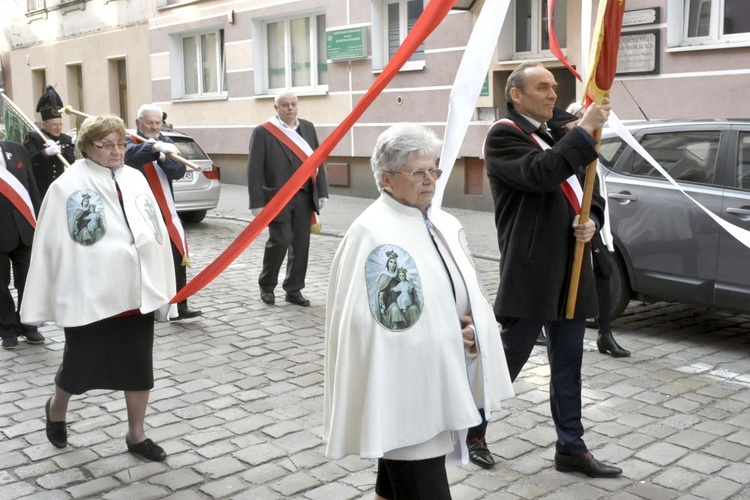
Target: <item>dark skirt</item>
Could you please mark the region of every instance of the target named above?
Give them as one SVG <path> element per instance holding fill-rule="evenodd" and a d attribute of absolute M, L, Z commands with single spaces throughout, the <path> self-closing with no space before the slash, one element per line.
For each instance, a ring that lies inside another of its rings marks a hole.
<path fill-rule="evenodd" d="M 82 394 L 89 390 L 97 389 L 133 391 L 143 391 L 152 389 L 154 385 L 152 352 L 153 348 L 154 330 L 153 314 L 112 317 L 79 327 L 64 328 L 65 340 L 63 359 L 55 378 L 56 385 L 64 391 L 76 395 Z"/>

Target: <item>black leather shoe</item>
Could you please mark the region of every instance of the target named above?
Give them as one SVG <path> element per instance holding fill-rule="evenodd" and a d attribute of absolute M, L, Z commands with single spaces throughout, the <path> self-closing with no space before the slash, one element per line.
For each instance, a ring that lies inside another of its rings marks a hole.
<path fill-rule="evenodd" d="M 126 444 L 129 451 L 151 461 L 163 461 L 166 459 L 167 455 L 163 448 L 156 444 L 151 439 L 147 439 L 139 443 L 135 444 L 131 443 L 126 434 Z"/>
<path fill-rule="evenodd" d="M 476 465 L 486 469 L 491 468 L 495 465 L 495 461 L 483 438 L 474 438 L 467 441 L 470 461 Z"/>
<path fill-rule="evenodd" d="M 172 320 L 178 320 L 189 319 L 201 316 L 203 311 L 195 309 L 190 309 L 186 307 L 182 309 L 178 308 L 178 316 Z"/>
<path fill-rule="evenodd" d="M 565 455 L 555 452 L 555 470 L 562 472 L 580 472 L 592 478 L 603 478 L 619 476 L 623 471 L 619 468 L 605 464 L 595 459 L 593 455 L 589 452 L 571 455 Z"/>
<path fill-rule="evenodd" d="M 293 291 L 287 293 L 285 299 L 288 302 L 301 306 L 306 307 L 310 305 L 310 301 L 303 296 L 300 291 Z"/>
<path fill-rule="evenodd" d="M 261 299 L 265 304 L 272 305 L 275 303 L 275 296 L 273 292 L 267 292 L 261 291 L 260 297 Z"/>
<path fill-rule="evenodd" d="M 599 333 L 597 340 L 597 346 L 599 353 L 608 354 L 615 358 L 628 357 L 631 355 L 630 351 L 623 348 L 616 342 L 611 332 L 607 333 Z"/>
<path fill-rule="evenodd" d="M 24 331 L 21 335 L 25 336 L 27 344 L 41 344 L 45 343 L 45 338 L 42 334 L 37 331 Z"/>
<path fill-rule="evenodd" d="M 46 435 L 49 442 L 58 448 L 65 448 L 67 445 L 67 430 L 65 421 L 61 422 L 54 422 L 50 421 L 49 410 L 52 398 L 50 398 L 46 403 L 45 409 L 46 421 Z"/>
<path fill-rule="evenodd" d="M 16 336 L 12 336 L 14 337 L 7 337 L 2 339 L 2 347 L 5 349 L 9 350 L 16 349 L 18 346 L 18 340 Z"/>
<path fill-rule="evenodd" d="M 537 346 L 545 346 L 546 348 L 547 342 L 547 338 L 545 333 L 543 329 L 541 329 L 535 342 L 536 347 Z"/>

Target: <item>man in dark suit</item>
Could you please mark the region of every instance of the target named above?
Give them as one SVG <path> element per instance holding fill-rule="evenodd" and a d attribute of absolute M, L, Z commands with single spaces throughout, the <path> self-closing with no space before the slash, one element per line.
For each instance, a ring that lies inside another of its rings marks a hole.
<path fill-rule="evenodd" d="M 18 345 L 18 336 L 24 336 L 29 344 L 41 344 L 46 340 L 36 327 L 21 324 L 19 314 L 31 257 L 31 248 L 35 224 L 35 218 L 41 203 L 41 198 L 31 170 L 31 161 L 25 148 L 20 143 L 0 141 L 0 332 L 3 349 L 15 349 Z M 12 265 L 14 283 L 18 296 L 18 306 L 15 305 L 9 288 Z"/>
<path fill-rule="evenodd" d="M 124 163 L 141 171 L 146 177 L 156 197 L 165 222 L 170 233 L 176 280 L 176 288 L 179 292 L 187 283 L 186 267 L 189 263 L 186 235 L 174 207 L 173 181 L 182 178 L 187 170 L 185 165 L 168 156 L 169 153 L 179 154 L 179 151 L 172 140 L 162 134 L 164 112 L 159 106 L 152 104 L 144 104 L 139 108 L 136 121 L 138 138 L 126 137 L 127 148 Z M 199 317 L 203 311 L 188 308 L 187 299 L 177 304 L 178 316 L 170 318 L 172 321 Z"/>
<path fill-rule="evenodd" d="M 550 407 L 557 434 L 555 468 L 563 472 L 581 472 L 591 477 L 612 477 L 621 474 L 621 469 L 597 461 L 588 450 L 582 438 L 584 430 L 581 420 L 581 369 L 586 318 L 597 316 L 597 303 L 590 252 L 586 244 L 574 318 L 566 320 L 565 311 L 570 269 L 576 242 L 589 243 L 603 221 L 604 200 L 596 193 L 591 208 L 591 218 L 584 223 L 578 221 L 586 166 L 597 159 L 593 131 L 604 126 L 611 107 L 607 99 L 602 105 L 591 104 L 572 132 L 549 131 L 546 123 L 553 119 L 557 85 L 552 73 L 538 63 L 526 63 L 518 67 L 509 77 L 505 91 L 508 108 L 507 117 L 492 125 L 485 142 L 486 166 L 495 205 L 495 216 L 500 254 L 500 283 L 494 307 L 496 318 L 502 325 L 501 335 L 511 378 L 515 380 L 529 357 L 541 328 L 546 329 L 550 375 Z M 469 444 L 472 461 L 492 460 L 484 440 L 484 427 L 469 433 Z"/>
<path fill-rule="evenodd" d="M 277 114 L 267 122 L 254 128 L 250 142 L 247 173 L 250 207 L 253 215 L 257 215 L 271 198 L 275 195 L 303 163 L 303 158 L 310 155 L 319 145 L 314 125 L 309 121 L 298 118 L 298 100 L 294 93 L 282 90 L 275 98 L 274 108 Z M 275 303 L 274 290 L 278 283 L 278 275 L 285 256 L 287 256 L 287 270 L 283 285 L 286 301 L 303 306 L 310 306 L 310 301 L 302 295 L 308 262 L 312 211 L 318 213 L 329 196 L 325 166 L 320 164 L 316 174 L 310 178 L 269 225 L 269 238 L 265 247 L 262 271 L 259 278 L 261 300 L 268 305 Z"/>

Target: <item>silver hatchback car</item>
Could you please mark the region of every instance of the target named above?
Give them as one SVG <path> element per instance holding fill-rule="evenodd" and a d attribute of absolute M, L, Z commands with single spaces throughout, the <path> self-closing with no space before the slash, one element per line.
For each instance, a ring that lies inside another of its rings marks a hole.
<path fill-rule="evenodd" d="M 620 316 L 631 299 L 677 302 L 750 313 L 750 250 L 722 228 L 617 136 L 605 129 L 600 150 L 600 161 L 604 167 L 611 223 L 616 251 L 612 281 L 613 318 Z M 632 123 L 627 126 L 636 139 L 679 184 L 685 192 L 721 219 L 750 231 L 750 120 L 717 120 L 655 121 Z"/>

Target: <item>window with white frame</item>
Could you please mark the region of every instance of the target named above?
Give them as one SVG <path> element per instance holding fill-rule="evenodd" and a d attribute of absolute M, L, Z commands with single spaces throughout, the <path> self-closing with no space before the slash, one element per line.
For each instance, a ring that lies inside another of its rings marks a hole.
<path fill-rule="evenodd" d="M 709 44 L 713 42 L 730 42 L 750 39 L 750 3 L 746 0 L 684 0 L 684 21 L 683 29 L 684 41 L 687 45 L 696 44 Z"/>
<path fill-rule="evenodd" d="M 388 54 L 388 61 L 392 58 L 412 28 L 423 11 L 423 0 L 386 0 L 385 5 L 386 12 L 385 17 L 387 21 L 386 54 Z M 424 61 L 424 42 L 415 51 L 408 61 Z"/>
<path fill-rule="evenodd" d="M 514 0 L 513 5 L 513 52 L 514 58 L 524 58 L 537 57 L 541 54 L 549 53 L 550 44 L 548 26 L 548 0 Z M 565 48 L 567 44 L 567 0 L 556 0 L 554 14 L 554 28 L 557 39 L 561 47 Z"/>
<path fill-rule="evenodd" d="M 32 12 L 44 9 L 45 7 L 45 0 L 27 0 L 27 12 Z"/>
<path fill-rule="evenodd" d="M 217 96 L 226 93 L 224 38 L 224 29 L 219 29 L 205 32 L 185 34 L 180 35 L 180 41 L 178 49 L 181 54 L 182 69 L 183 97 L 198 97 Z"/>
<path fill-rule="evenodd" d="M 268 21 L 264 22 L 265 56 L 265 89 L 270 93 L 279 89 L 316 90 L 328 85 L 325 33 L 325 14 L 312 14 L 307 16 Z"/>

